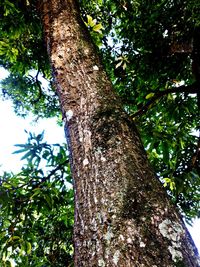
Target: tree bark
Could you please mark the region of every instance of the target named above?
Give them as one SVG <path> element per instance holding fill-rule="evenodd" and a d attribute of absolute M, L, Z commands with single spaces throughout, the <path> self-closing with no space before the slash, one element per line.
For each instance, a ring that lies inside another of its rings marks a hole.
<path fill-rule="evenodd" d="M 75 215 L 74 240 L 75 254 L 74 258 L 75 266 L 91 267 L 134 266 L 146 267 L 199 266 L 197 251 L 192 240 L 175 208 L 171 205 L 161 184 L 149 166 L 147 158 L 136 129 L 133 122 L 124 111 L 120 102 L 113 90 L 112 85 L 104 70 L 97 52 L 81 19 L 77 1 L 73 0 L 44 0 L 40 7 L 45 35 L 45 40 L 49 55 L 65 124 L 66 135 L 70 151 L 71 165 L 72 174 L 74 179 L 75 201 Z"/>

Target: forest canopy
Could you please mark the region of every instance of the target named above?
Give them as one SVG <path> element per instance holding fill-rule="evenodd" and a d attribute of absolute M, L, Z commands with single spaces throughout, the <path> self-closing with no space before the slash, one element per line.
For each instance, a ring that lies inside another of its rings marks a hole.
<path fill-rule="evenodd" d="M 96 0 L 90 1 L 80 0 L 81 19 L 89 31 L 95 45 L 113 85 L 123 104 L 125 110 L 132 118 L 137 126 L 152 167 L 166 189 L 171 199 L 176 205 L 185 219 L 189 221 L 200 216 L 200 141 L 199 136 L 200 118 L 199 114 L 200 106 L 200 2 L 193 0 L 184 1 L 180 0 L 175 1 L 163 0 L 156 1 L 122 0 Z M 0 179 L 1 187 L 0 252 L 3 256 L 2 265 L 9 266 L 6 260 L 8 255 L 20 264 L 38 266 L 48 263 L 52 266 L 61 266 L 72 261 L 73 193 L 71 187 L 72 181 L 65 146 L 58 144 L 51 146 L 43 141 L 43 135 L 35 135 L 30 133 L 26 144 L 17 144 L 18 150 L 14 153 L 22 153 L 23 159 L 27 162 L 19 174 L 6 173 Z M 62 124 L 58 100 L 43 37 L 43 31 L 38 11 L 40 7 L 36 0 L 2 0 L 0 4 L 0 65 L 9 71 L 10 75 L 1 82 L 1 99 L 12 99 L 16 114 L 23 116 L 31 112 L 37 117 L 57 117 L 59 124 Z M 45 87 L 41 80 L 46 80 Z M 9 252 L 11 246 L 14 253 Z M 60 233 L 55 237 L 54 232 Z M 43 170 L 44 165 L 48 167 Z"/>

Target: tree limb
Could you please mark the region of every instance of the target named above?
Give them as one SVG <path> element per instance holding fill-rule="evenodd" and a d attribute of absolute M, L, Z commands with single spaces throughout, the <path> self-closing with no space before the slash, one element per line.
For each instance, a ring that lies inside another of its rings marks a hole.
<path fill-rule="evenodd" d="M 199 87 L 197 83 L 193 83 L 193 84 L 187 86 L 183 85 L 178 87 L 176 87 L 155 93 L 155 95 L 140 109 L 132 115 L 130 116 L 133 118 L 137 116 L 141 115 L 147 111 L 150 105 L 151 105 L 157 101 L 160 98 L 168 94 L 173 93 L 184 93 L 197 94 L 199 90 Z"/>

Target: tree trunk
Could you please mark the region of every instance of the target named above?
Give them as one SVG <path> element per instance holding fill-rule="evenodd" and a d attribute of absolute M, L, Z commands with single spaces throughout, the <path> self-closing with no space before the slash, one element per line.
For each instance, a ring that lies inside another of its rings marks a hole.
<path fill-rule="evenodd" d="M 166 194 L 161 184 L 149 166 L 148 161 L 136 129 L 132 121 L 124 111 L 120 102 L 114 92 L 101 63 L 97 52 L 81 19 L 77 1 L 73 0 L 43 0 L 41 7 L 41 12 L 45 34 L 45 38 L 65 124 L 66 134 L 71 156 L 71 167 L 74 180 L 75 200 L 75 224 L 74 228 L 75 266 L 91 267 L 134 266 L 146 267 L 199 266 L 196 249 L 183 223 L 175 209 L 170 203 Z"/>

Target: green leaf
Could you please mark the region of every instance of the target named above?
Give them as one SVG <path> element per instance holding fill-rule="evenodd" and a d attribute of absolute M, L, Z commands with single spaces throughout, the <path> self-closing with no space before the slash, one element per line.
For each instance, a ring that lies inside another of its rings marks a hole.
<path fill-rule="evenodd" d="M 91 29 L 94 31 L 99 33 L 103 33 L 101 31 L 102 28 L 103 30 L 103 26 L 101 24 L 97 24 Z"/>
<path fill-rule="evenodd" d="M 36 196 L 41 193 L 41 188 L 38 187 L 32 190 L 35 192 L 31 195 L 30 199 L 32 199 Z"/>
<path fill-rule="evenodd" d="M 20 147 L 27 147 L 27 145 L 25 144 L 16 144 L 13 146 Z"/>
<path fill-rule="evenodd" d="M 11 153 L 13 154 L 17 154 L 25 152 L 29 149 L 25 148 L 23 149 L 17 150 Z"/>
<path fill-rule="evenodd" d="M 87 25 L 91 27 L 94 27 L 96 24 L 96 19 L 92 20 L 94 19 L 89 15 L 87 15 Z"/>
<path fill-rule="evenodd" d="M 4 188 L 11 189 L 12 188 L 12 184 L 11 183 L 3 182 L 2 185 Z M 3 194 L 1 197 L 5 196 L 6 198 L 6 194 Z"/>
<path fill-rule="evenodd" d="M 11 236 L 7 241 L 7 243 L 9 243 L 13 241 L 14 241 L 22 239 L 18 236 Z"/>
<path fill-rule="evenodd" d="M 32 249 L 31 243 L 27 241 L 25 243 L 25 250 L 27 254 L 30 254 Z"/>
<path fill-rule="evenodd" d="M 115 68 L 117 69 L 118 68 L 122 65 L 123 61 L 120 61 L 120 62 L 116 64 Z"/>
<path fill-rule="evenodd" d="M 163 178 L 164 182 L 164 185 L 162 186 L 167 187 L 168 185 L 171 191 L 172 191 L 176 189 L 176 186 L 174 180 L 171 178 Z"/>
<path fill-rule="evenodd" d="M 21 238 L 18 236 L 14 236 L 13 235 L 12 240 L 19 240 Z"/>
<path fill-rule="evenodd" d="M 52 208 L 53 200 L 50 195 L 47 195 L 47 193 L 44 197 L 45 199 L 48 204 L 49 208 Z"/>
<path fill-rule="evenodd" d="M 43 140 L 44 136 L 44 131 L 42 131 L 42 133 L 37 135 L 36 138 L 37 141 L 40 142 Z"/>
<path fill-rule="evenodd" d="M 148 94 L 147 94 L 145 98 L 148 99 L 152 98 L 155 94 L 156 93 L 150 93 Z"/>
<path fill-rule="evenodd" d="M 2 239 L 5 235 L 6 237 L 7 232 L 5 231 L 1 231 L 0 234 L 0 238 Z"/>
<path fill-rule="evenodd" d="M 33 152 L 34 151 L 31 151 L 27 152 L 22 158 L 21 156 L 21 160 L 27 159 L 29 157 L 34 155 Z"/>

